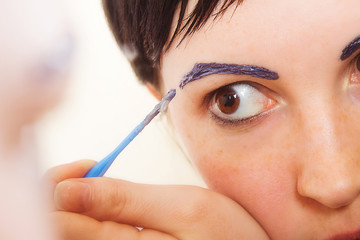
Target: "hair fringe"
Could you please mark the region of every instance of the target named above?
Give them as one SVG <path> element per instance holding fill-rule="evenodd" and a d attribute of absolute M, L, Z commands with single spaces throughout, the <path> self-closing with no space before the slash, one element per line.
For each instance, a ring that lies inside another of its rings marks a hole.
<path fill-rule="evenodd" d="M 159 73 L 160 59 L 161 53 L 168 50 L 172 45 L 177 37 L 182 34 L 181 40 L 177 46 L 181 44 L 185 38 L 189 37 L 202 28 L 211 17 L 215 20 L 223 15 L 230 6 L 236 3 L 236 9 L 244 0 L 198 0 L 196 6 L 188 16 L 185 16 L 188 4 L 188 0 L 102 0 L 103 7 L 110 27 L 121 50 L 124 52 L 124 45 L 129 49 L 135 49 L 136 53 L 136 57 L 129 60 L 132 67 L 139 80 L 143 82 L 152 84 L 155 88 L 159 89 L 160 85 Z M 176 27 L 174 33 L 170 36 L 171 29 L 175 12 L 178 8 L 180 9 Z M 214 12 L 221 1 L 222 3 L 218 11 Z"/>

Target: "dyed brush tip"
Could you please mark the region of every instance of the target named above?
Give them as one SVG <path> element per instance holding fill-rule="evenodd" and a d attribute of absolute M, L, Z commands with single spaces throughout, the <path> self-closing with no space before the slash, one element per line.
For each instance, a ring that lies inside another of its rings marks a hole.
<path fill-rule="evenodd" d="M 147 124 L 160 112 L 166 112 L 167 110 L 168 105 L 173 98 L 174 98 L 176 94 L 176 90 L 175 89 L 171 89 L 162 99 L 154 108 L 145 118 L 143 122 Z"/>
<path fill-rule="evenodd" d="M 170 101 L 174 98 L 176 94 L 176 90 L 172 88 L 162 99 L 137 127 L 136 126 L 126 138 L 118 145 L 116 149 L 103 159 L 94 166 L 84 177 L 100 177 L 104 175 L 116 158 L 125 148 L 152 120 L 160 112 L 165 112 Z"/>

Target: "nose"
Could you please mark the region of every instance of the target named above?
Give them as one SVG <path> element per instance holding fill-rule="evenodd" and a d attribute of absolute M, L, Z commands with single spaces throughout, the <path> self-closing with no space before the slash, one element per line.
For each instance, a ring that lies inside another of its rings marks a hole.
<path fill-rule="evenodd" d="M 348 205 L 358 198 L 360 191 L 360 168 L 359 157 L 360 141 L 356 141 L 360 135 L 352 128 L 356 125 L 350 119 L 338 117 L 342 115 L 319 112 L 313 114 L 311 122 L 304 121 L 302 132 L 306 132 L 307 136 L 302 138 L 304 148 L 302 150 L 297 181 L 297 192 L 303 197 L 310 198 L 327 207 L 332 209 L 343 207 Z"/>
<path fill-rule="evenodd" d="M 298 191 L 301 196 L 306 197 L 312 199 L 329 208 L 339 208 L 350 204 L 356 199 L 359 194 L 359 185 L 357 179 L 351 176 L 352 174 L 347 171 L 336 169 L 330 169 L 326 170 L 318 169 L 312 169 L 312 171 L 308 171 L 302 171 L 304 172 L 298 182 Z"/>

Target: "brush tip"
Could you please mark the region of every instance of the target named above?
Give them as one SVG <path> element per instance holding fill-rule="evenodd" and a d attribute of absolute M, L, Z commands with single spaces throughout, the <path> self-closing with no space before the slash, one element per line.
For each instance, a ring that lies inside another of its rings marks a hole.
<path fill-rule="evenodd" d="M 175 97 L 176 93 L 176 89 L 172 89 L 169 91 L 168 92 L 165 96 L 164 98 L 166 101 L 170 101 Z"/>
<path fill-rule="evenodd" d="M 163 97 L 161 106 L 160 111 L 164 113 L 165 112 L 167 111 L 168 105 L 173 98 L 174 98 L 176 94 L 176 90 L 174 89 L 172 89 Z"/>

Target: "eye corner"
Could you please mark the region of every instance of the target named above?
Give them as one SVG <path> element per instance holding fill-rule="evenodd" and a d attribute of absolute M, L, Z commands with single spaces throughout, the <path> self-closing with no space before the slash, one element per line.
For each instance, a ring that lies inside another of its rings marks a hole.
<path fill-rule="evenodd" d="M 355 64 L 355 70 L 359 72 L 360 74 L 360 53 L 355 57 L 354 62 L 355 60 L 354 66 Z"/>
<path fill-rule="evenodd" d="M 360 83 L 360 54 L 358 54 L 353 60 L 351 65 L 350 72 L 350 79 L 348 83 L 349 86 L 358 86 Z"/>

